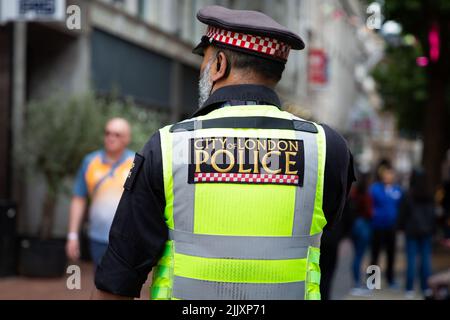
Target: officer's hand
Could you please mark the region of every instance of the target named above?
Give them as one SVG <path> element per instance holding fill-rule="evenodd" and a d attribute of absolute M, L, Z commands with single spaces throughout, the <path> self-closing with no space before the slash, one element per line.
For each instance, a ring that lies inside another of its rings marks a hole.
<path fill-rule="evenodd" d="M 66 253 L 68 258 L 73 261 L 77 261 L 80 257 L 80 249 L 79 240 L 72 239 L 74 240 L 68 240 L 66 244 Z"/>

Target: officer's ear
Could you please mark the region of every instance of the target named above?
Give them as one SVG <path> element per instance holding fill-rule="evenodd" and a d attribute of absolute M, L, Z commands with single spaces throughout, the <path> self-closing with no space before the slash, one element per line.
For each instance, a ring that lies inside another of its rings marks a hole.
<path fill-rule="evenodd" d="M 213 64 L 214 71 L 211 79 L 214 83 L 218 81 L 223 80 L 227 78 L 230 72 L 231 67 L 230 62 L 224 52 L 220 51 L 219 51 L 216 56 L 216 61 L 215 65 Z"/>

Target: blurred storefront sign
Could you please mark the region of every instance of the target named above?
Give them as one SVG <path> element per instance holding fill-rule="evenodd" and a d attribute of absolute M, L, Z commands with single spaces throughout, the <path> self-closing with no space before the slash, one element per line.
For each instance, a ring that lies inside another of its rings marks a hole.
<path fill-rule="evenodd" d="M 320 49 L 316 48 L 309 51 L 309 62 L 308 64 L 309 68 L 308 72 L 309 76 L 308 80 L 310 85 L 315 88 L 320 87 L 326 86 L 328 83 L 328 57 L 324 49 Z"/>
<path fill-rule="evenodd" d="M 368 137 L 373 135 L 377 120 L 377 115 L 373 111 L 369 109 L 367 104 L 367 100 L 360 97 L 355 105 L 352 109 L 348 114 L 348 122 L 346 131 L 351 135 L 359 138 L 363 137 Z"/>
<path fill-rule="evenodd" d="M 13 1 L 9 0 L 0 0 L 0 23 L 5 23 L 11 21 L 65 21 L 65 14 L 66 0 L 17 0 Z"/>
<path fill-rule="evenodd" d="M 346 137 L 355 159 L 356 166 L 357 166 L 359 172 L 368 173 L 376 163 L 376 157 L 374 147 L 372 143 L 372 139 L 377 123 L 378 116 L 374 111 L 367 96 L 362 92 L 361 92 L 355 102 L 348 114 L 347 133 Z"/>

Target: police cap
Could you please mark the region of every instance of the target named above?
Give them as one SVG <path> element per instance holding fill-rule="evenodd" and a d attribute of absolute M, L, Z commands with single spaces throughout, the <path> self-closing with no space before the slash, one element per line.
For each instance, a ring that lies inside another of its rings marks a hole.
<path fill-rule="evenodd" d="M 206 33 L 202 38 L 201 42 L 192 52 L 196 54 L 203 55 L 204 50 L 207 46 L 212 45 L 259 56 L 279 61 L 286 63 L 291 49 L 298 50 L 304 50 L 305 44 L 301 37 L 286 28 L 268 16 L 258 11 L 238 10 L 233 10 L 218 6 L 207 6 L 200 10 L 197 15 L 197 19 L 208 26 Z"/>

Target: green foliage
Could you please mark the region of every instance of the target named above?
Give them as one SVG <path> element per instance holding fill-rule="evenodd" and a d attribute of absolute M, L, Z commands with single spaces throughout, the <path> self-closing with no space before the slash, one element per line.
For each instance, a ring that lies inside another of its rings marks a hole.
<path fill-rule="evenodd" d="M 427 111 L 426 107 L 430 99 L 430 67 L 421 68 L 416 65 L 416 58 L 422 56 L 428 56 L 428 34 L 431 23 L 437 22 L 444 27 L 450 18 L 450 0 L 411 0 L 405 1 L 385 0 L 384 13 L 387 20 L 394 20 L 402 25 L 404 34 L 414 35 L 418 42 L 412 46 L 389 47 L 386 54 L 386 58 L 382 61 L 375 71 L 374 76 L 378 82 L 380 91 L 384 99 L 386 108 L 395 112 L 397 116 L 399 127 L 403 132 L 416 133 L 422 132 Z M 441 62 L 449 57 L 445 52 L 448 33 L 441 27 Z M 450 99 L 450 92 L 447 90 L 447 99 Z"/>
<path fill-rule="evenodd" d="M 18 150 L 17 161 L 22 168 L 26 168 L 30 173 L 39 172 L 45 177 L 50 195 L 54 198 L 63 190 L 63 181 L 67 178 L 75 175 L 82 160 L 88 153 L 102 148 L 104 127 L 108 119 L 115 117 L 123 117 L 131 123 L 133 132 L 133 141 L 130 149 L 139 151 L 150 137 L 161 125 L 164 120 L 163 116 L 156 112 L 136 107 L 130 102 L 125 102 L 114 99 L 107 99 L 96 97 L 92 92 L 82 96 L 69 98 L 62 96 L 54 96 L 45 100 L 35 101 L 29 104 L 27 111 L 27 120 L 26 129 Z"/>
<path fill-rule="evenodd" d="M 385 59 L 378 65 L 373 74 L 378 84 L 379 90 L 383 97 L 386 109 L 394 112 L 397 116 L 398 125 L 401 130 L 409 134 L 418 134 L 423 128 L 426 103 L 428 98 L 426 69 L 416 65 L 416 58 L 422 55 L 420 47 L 408 46 L 401 46 L 399 47 L 389 47 L 386 53 Z"/>

